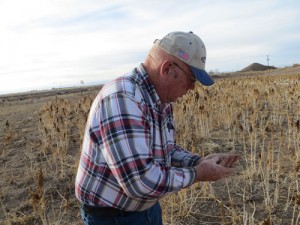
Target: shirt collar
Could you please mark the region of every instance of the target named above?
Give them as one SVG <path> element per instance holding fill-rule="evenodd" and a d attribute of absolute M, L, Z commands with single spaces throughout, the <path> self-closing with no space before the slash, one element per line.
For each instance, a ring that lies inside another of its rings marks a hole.
<path fill-rule="evenodd" d="M 153 84 L 150 79 L 150 78 L 145 69 L 143 65 L 144 64 L 140 64 L 136 69 L 137 77 L 139 85 L 148 93 L 154 104 L 155 104 L 161 107 L 162 103 L 155 89 Z"/>

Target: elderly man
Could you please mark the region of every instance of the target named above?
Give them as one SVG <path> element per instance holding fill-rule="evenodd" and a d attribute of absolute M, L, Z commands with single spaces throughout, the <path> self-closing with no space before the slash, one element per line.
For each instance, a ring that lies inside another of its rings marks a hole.
<path fill-rule="evenodd" d="M 201 158 L 178 146 L 175 142 L 173 112 L 171 103 L 194 88 L 197 80 L 204 85 L 212 85 L 214 82 L 205 71 L 206 51 L 204 44 L 200 38 L 191 32 L 172 32 L 160 40 L 156 40 L 144 62 L 125 75 L 120 77 L 105 85 L 95 99 L 91 107 L 86 127 L 79 166 L 75 184 L 76 195 L 82 205 L 81 212 L 84 224 L 153 225 L 162 225 L 162 215 L 159 200 L 163 197 L 171 193 L 177 192 L 199 181 L 216 181 L 232 174 L 234 170 L 233 165 L 240 157 L 234 154 L 214 154 Z"/>

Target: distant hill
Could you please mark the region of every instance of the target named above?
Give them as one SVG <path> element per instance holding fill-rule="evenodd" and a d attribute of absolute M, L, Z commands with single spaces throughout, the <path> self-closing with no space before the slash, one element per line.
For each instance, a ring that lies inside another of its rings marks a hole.
<path fill-rule="evenodd" d="M 276 69 L 276 67 L 270 66 L 266 66 L 258 63 L 254 63 L 250 65 L 240 71 L 241 72 L 259 71 L 263 71 L 272 69 Z"/>

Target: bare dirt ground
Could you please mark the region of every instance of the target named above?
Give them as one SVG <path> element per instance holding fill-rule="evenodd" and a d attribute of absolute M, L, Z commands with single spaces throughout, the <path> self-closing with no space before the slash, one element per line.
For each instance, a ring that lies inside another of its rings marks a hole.
<path fill-rule="evenodd" d="M 0 224 L 82 224 L 79 213 L 79 205 L 74 195 L 74 180 L 80 152 L 82 134 L 90 104 L 100 89 L 100 87 L 79 88 L 0 96 L 0 170 L 1 174 L 0 187 Z M 247 206 L 244 202 L 260 209 L 256 202 L 261 203 L 265 199 L 259 199 L 267 193 L 266 186 L 253 185 L 257 182 L 262 182 L 259 176 L 252 180 L 253 186 L 252 191 L 260 194 L 240 198 L 240 202 L 233 203 L 230 198 L 229 188 L 223 189 L 228 183 L 224 180 L 213 186 L 204 184 L 201 188 L 201 194 L 208 194 L 196 203 L 190 200 L 179 207 L 170 208 L 166 209 L 168 218 L 166 224 L 261 224 L 265 225 L 272 224 L 296 224 L 300 206 L 300 200 L 299 187 L 286 186 L 292 190 L 290 198 L 291 208 L 285 203 L 286 211 L 277 204 L 272 209 L 272 213 L 278 213 L 281 223 L 276 223 L 267 211 L 260 215 L 251 223 L 249 218 L 258 212 L 252 209 L 253 215 L 242 208 Z M 194 148 L 191 142 L 196 146 L 203 149 L 203 154 L 208 153 L 212 150 L 221 151 L 230 151 L 234 149 L 242 153 L 246 150 L 243 142 L 228 138 L 229 130 L 214 130 L 214 138 L 206 138 L 205 134 L 196 136 L 191 135 L 189 140 L 179 138 L 184 146 Z M 294 74 L 300 74 L 300 66 L 261 72 L 254 72 L 227 74 L 222 76 L 215 76 L 216 80 L 236 79 L 240 78 L 245 79 L 272 75 L 276 76 Z M 174 200 L 179 202 L 183 199 L 197 199 L 197 191 L 201 187 L 196 185 L 191 189 L 174 196 Z M 270 185 L 276 186 L 276 181 L 271 176 Z M 188 102 L 180 105 L 175 107 L 190 107 Z M 221 202 L 216 196 L 227 196 Z M 242 217 L 238 211 L 234 208 L 240 208 L 243 212 Z M 178 129 L 184 133 L 183 127 L 179 124 Z M 299 176 L 299 170 L 293 168 L 296 172 L 295 177 Z M 214 218 L 208 214 L 219 214 Z M 243 189 L 240 193 L 242 194 L 248 190 Z M 193 118 L 186 117 L 185 120 L 192 120 Z M 300 185 L 297 177 L 295 183 Z M 188 110 L 183 108 L 183 113 Z M 235 183 L 236 187 L 241 183 Z M 211 194 L 214 187 L 214 195 Z M 227 211 L 231 211 L 229 217 Z"/>

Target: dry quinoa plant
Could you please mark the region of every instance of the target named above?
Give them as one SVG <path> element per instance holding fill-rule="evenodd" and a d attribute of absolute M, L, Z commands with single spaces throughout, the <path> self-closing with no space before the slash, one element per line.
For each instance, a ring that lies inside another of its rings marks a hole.
<path fill-rule="evenodd" d="M 30 187 L 29 190 L 29 202 L 33 209 L 33 212 L 38 215 L 43 225 L 47 225 L 49 224 L 47 216 L 46 207 L 45 193 L 44 186 L 44 177 L 43 173 L 42 168 L 40 168 L 37 174 L 36 181 L 37 184 L 35 189 L 33 191 Z"/>
<path fill-rule="evenodd" d="M 65 166 L 74 167 L 74 163 L 67 159 L 72 156 L 72 152 L 75 146 L 81 145 L 87 115 L 92 101 L 92 96 L 85 96 L 79 99 L 63 99 L 57 98 L 47 103 L 39 112 L 39 127 L 40 139 L 42 146 L 42 151 L 45 156 L 50 155 L 50 161 L 56 164 L 57 173 L 64 174 Z"/>
<path fill-rule="evenodd" d="M 299 122 L 300 106 L 300 74 L 285 76 L 256 76 L 248 78 L 239 78 L 218 80 L 214 86 L 210 87 L 197 86 L 196 90 L 180 99 L 175 106 L 175 117 L 177 132 L 177 142 L 186 148 L 191 149 L 201 155 L 206 155 L 215 151 L 224 152 L 238 152 L 244 157 L 239 166 L 239 170 L 234 177 L 227 179 L 225 186 L 223 181 L 212 183 L 210 192 L 201 193 L 201 189 L 190 188 L 185 200 L 197 195 L 197 202 L 193 204 L 193 208 L 184 215 L 173 206 L 172 223 L 166 218 L 165 224 L 176 224 L 177 218 L 183 218 L 191 224 L 207 223 L 228 224 L 297 224 L 299 220 L 299 201 L 297 201 L 299 194 L 299 182 L 300 126 Z M 216 204 L 209 204 L 203 200 L 213 197 L 221 204 L 221 210 L 217 210 Z M 208 206 L 198 213 L 199 217 L 194 214 L 194 209 L 201 208 L 201 204 Z M 177 205 L 185 204 L 176 198 Z M 164 201 L 172 201 L 175 197 L 169 197 Z M 199 186 L 205 187 L 205 182 Z"/>

